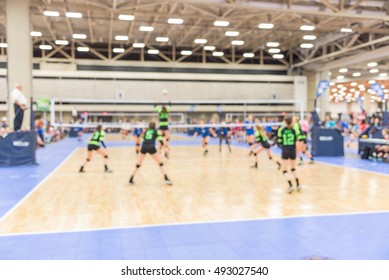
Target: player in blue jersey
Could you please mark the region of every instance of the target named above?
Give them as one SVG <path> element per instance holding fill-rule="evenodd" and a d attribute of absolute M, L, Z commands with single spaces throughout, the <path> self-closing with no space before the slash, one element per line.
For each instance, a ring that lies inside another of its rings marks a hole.
<path fill-rule="evenodd" d="M 229 126 L 223 126 L 227 123 L 224 122 L 220 125 L 223 125 L 217 129 L 217 134 L 219 137 L 219 152 L 223 151 L 222 150 L 222 143 L 224 139 L 226 144 L 227 145 L 230 152 L 232 152 L 230 145 L 229 140 L 231 136 L 231 130 Z"/>
<path fill-rule="evenodd" d="M 254 143 L 254 126 L 253 121 L 254 123 L 253 116 L 249 114 L 244 123 L 245 125 L 246 141 L 249 146 L 250 151 L 249 155 L 253 155 L 253 151 L 251 149 L 251 147 Z"/>
<path fill-rule="evenodd" d="M 139 154 L 140 150 L 141 138 L 143 132 L 143 128 L 139 127 L 134 127 L 132 131 L 133 139 L 134 139 L 135 147 L 136 154 Z M 138 122 L 135 124 L 138 126 L 141 124 Z"/>
<path fill-rule="evenodd" d="M 200 127 L 197 128 L 194 134 L 194 137 L 197 137 L 197 135 L 201 135 L 202 139 L 203 155 L 206 156 L 208 152 L 208 144 L 211 134 L 214 136 L 217 136 L 215 132 L 212 128 L 203 126 L 205 124 L 204 120 L 201 120 L 200 123 Z"/>

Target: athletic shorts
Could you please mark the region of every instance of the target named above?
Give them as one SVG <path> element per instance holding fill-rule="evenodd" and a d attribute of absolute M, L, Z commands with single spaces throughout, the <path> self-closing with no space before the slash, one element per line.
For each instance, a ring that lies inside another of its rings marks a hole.
<path fill-rule="evenodd" d="M 88 148 L 87 146 L 88 151 L 91 151 L 100 149 L 100 146 L 95 145 L 91 144 L 88 144 Z"/>
<path fill-rule="evenodd" d="M 140 137 L 142 135 L 139 133 L 133 133 L 133 136 L 136 137 Z"/>
<path fill-rule="evenodd" d="M 307 144 L 307 139 L 300 139 L 302 140 L 298 140 L 298 142 L 304 142 L 302 143 Z"/>
<path fill-rule="evenodd" d="M 140 154 L 148 154 L 152 155 L 156 153 L 157 153 L 157 151 L 155 147 L 142 147 L 140 152 L 142 153 Z"/>
<path fill-rule="evenodd" d="M 246 132 L 246 136 L 250 136 L 254 135 L 254 131 L 247 130 Z"/>
<path fill-rule="evenodd" d="M 159 129 L 163 131 L 168 131 L 169 130 L 168 126 L 160 126 Z"/>
<path fill-rule="evenodd" d="M 296 147 L 294 146 L 290 147 L 282 147 L 282 159 L 285 160 L 289 159 L 294 160 L 296 159 Z"/>
<path fill-rule="evenodd" d="M 268 149 L 270 148 L 270 144 L 267 142 L 262 142 L 261 144 L 263 148 Z"/>

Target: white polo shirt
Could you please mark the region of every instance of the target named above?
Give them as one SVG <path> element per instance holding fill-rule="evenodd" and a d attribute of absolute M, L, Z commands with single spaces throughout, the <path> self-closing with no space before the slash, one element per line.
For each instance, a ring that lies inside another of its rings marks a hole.
<path fill-rule="evenodd" d="M 21 91 L 16 88 L 14 88 L 11 93 L 11 98 L 13 103 L 15 103 L 15 101 L 18 101 L 20 105 L 25 105 L 27 104 L 27 100 L 26 98 Z"/>

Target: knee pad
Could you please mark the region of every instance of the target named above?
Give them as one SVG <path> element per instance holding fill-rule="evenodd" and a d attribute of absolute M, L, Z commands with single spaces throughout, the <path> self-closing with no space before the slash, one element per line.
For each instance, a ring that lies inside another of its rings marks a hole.
<path fill-rule="evenodd" d="M 284 174 L 288 173 L 288 171 L 286 170 L 284 170 L 283 173 Z"/>
<path fill-rule="evenodd" d="M 91 160 L 88 158 L 85 160 L 88 162 Z"/>
<path fill-rule="evenodd" d="M 169 142 L 170 138 L 166 138 L 166 141 Z"/>
<path fill-rule="evenodd" d="M 249 146 L 252 146 L 254 144 L 252 143 L 248 143 Z"/>
<path fill-rule="evenodd" d="M 162 163 L 159 164 L 160 168 L 161 167 L 165 165 Z"/>
<path fill-rule="evenodd" d="M 294 168 L 292 168 L 291 171 L 292 172 L 296 171 L 296 169 Z"/>
<path fill-rule="evenodd" d="M 256 155 L 257 157 L 257 153 L 253 153 L 255 157 Z"/>
<path fill-rule="evenodd" d="M 136 144 L 136 146 L 140 146 L 140 144 Z"/>
<path fill-rule="evenodd" d="M 269 159 L 270 160 L 274 159 L 270 156 Z"/>
<path fill-rule="evenodd" d="M 108 159 L 108 155 L 105 155 L 104 158 L 107 159 Z"/>
<path fill-rule="evenodd" d="M 142 166 L 140 164 L 136 164 L 136 168 L 140 168 Z"/>
<path fill-rule="evenodd" d="M 208 144 L 208 142 L 205 142 L 204 146 L 207 146 Z"/>

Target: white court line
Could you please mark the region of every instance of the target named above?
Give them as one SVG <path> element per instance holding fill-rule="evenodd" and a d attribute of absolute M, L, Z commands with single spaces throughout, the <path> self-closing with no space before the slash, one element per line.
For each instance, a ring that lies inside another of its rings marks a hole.
<path fill-rule="evenodd" d="M 345 216 L 367 215 L 372 214 L 388 214 L 389 210 L 381 210 L 379 211 L 353 212 L 320 214 L 306 215 L 282 216 L 272 217 L 250 218 L 230 220 L 219 220 L 207 221 L 185 222 L 152 224 L 140 225 L 124 226 L 120 227 L 98 228 L 58 231 L 27 232 L 22 233 L 6 234 L 0 234 L 0 237 L 22 236 L 29 235 L 38 235 L 70 233 L 81 233 L 97 231 L 122 230 L 144 228 L 157 227 L 180 226 L 190 225 L 207 224 L 227 223 L 246 222 L 264 221 L 273 220 L 285 220 L 289 219 L 310 218 L 330 217 Z"/>
<path fill-rule="evenodd" d="M 21 177 L 20 175 L 10 175 L 9 178 L 13 179 L 17 179 Z"/>
<path fill-rule="evenodd" d="M 43 183 L 47 181 L 49 177 L 61 167 L 77 150 L 78 149 L 74 149 L 57 167 L 53 170 L 41 181 L 26 195 L 16 204 L 1 217 L 0 218 L 0 224 L 14 211 L 25 201 L 43 185 Z"/>

